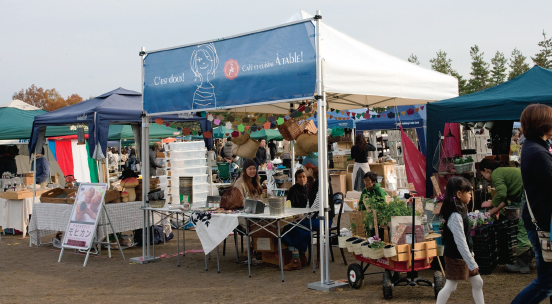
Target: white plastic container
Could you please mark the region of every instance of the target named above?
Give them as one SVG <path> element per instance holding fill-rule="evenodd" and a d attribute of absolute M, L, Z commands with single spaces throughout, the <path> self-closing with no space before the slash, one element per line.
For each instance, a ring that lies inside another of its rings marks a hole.
<path fill-rule="evenodd" d="M 166 157 L 167 158 L 171 160 L 178 159 L 189 159 L 206 158 L 206 149 L 201 149 L 199 150 L 178 151 L 170 151 L 165 153 Z"/>
<path fill-rule="evenodd" d="M 190 142 L 173 142 L 168 144 L 168 149 L 166 150 L 173 151 L 180 151 L 193 150 L 197 150 L 204 149 L 205 145 L 204 141 L 194 141 Z"/>
<path fill-rule="evenodd" d="M 199 202 L 201 202 L 205 203 L 207 199 L 208 193 L 209 192 L 194 192 L 193 195 L 193 203 L 195 204 Z"/>
<path fill-rule="evenodd" d="M 208 192 L 208 190 L 209 184 L 205 183 L 200 183 L 198 184 L 193 184 L 192 189 L 193 193 L 199 193 Z M 175 185 L 173 186 L 167 187 L 169 190 L 170 188 L 169 193 L 181 193 L 179 192 L 180 190 L 179 185 Z"/>
<path fill-rule="evenodd" d="M 206 158 L 198 158 L 194 159 L 177 159 L 169 160 L 167 163 L 167 167 L 172 168 L 170 169 L 191 166 L 206 166 Z"/>
<path fill-rule="evenodd" d="M 168 171 L 168 175 L 172 177 L 175 176 L 198 175 L 196 174 L 206 174 L 207 167 L 205 166 L 200 166 L 196 167 L 184 167 L 172 168 Z"/>

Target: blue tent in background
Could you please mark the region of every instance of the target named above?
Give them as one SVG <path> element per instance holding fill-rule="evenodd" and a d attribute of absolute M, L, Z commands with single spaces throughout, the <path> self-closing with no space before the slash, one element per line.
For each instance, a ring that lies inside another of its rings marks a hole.
<path fill-rule="evenodd" d="M 425 107 L 422 105 L 416 105 L 414 106 L 398 106 L 378 114 L 380 117 L 367 119 L 356 123 L 357 132 L 373 130 L 394 130 L 399 129 L 402 124 L 404 129 L 415 128 L 417 133 L 418 139 L 420 143 L 420 151 L 426 156 L 425 125 Z M 405 111 L 405 115 L 400 113 Z M 418 111 L 414 110 L 418 107 Z"/>
<path fill-rule="evenodd" d="M 121 88 L 114 90 L 96 97 L 58 110 L 35 116 L 29 145 L 30 151 L 34 151 L 36 145 L 39 141 L 44 142 L 44 136 L 47 126 L 58 126 L 76 124 L 80 125 L 85 124 L 89 126 L 89 152 L 90 156 L 96 159 L 101 159 L 105 158 L 110 124 L 132 124 L 139 135 L 140 126 L 142 121 L 142 98 L 141 93 Z M 157 115 L 151 118 L 153 120 L 160 118 L 166 121 L 199 121 L 203 132 L 212 130 L 211 124 L 206 118 L 200 117 L 193 117 L 189 118 L 176 115 Z M 205 139 L 207 147 L 212 147 L 212 139 Z M 95 151 L 99 144 L 101 148 L 100 151 Z M 137 136 L 139 141 L 141 136 Z"/>
<path fill-rule="evenodd" d="M 552 71 L 535 65 L 527 72 L 513 79 L 482 91 L 428 104 L 428 151 L 435 151 L 439 141 L 439 131 L 444 130 L 445 123 L 480 121 L 519 121 L 522 112 L 528 105 L 539 103 L 552 106 Z M 432 194 L 432 184 L 429 178 L 433 171 L 432 164 L 433 153 L 429 153 L 427 160 L 427 193 Z"/>
<path fill-rule="evenodd" d="M 346 114 L 347 111 L 342 111 L 341 110 L 339 114 L 335 112 L 327 112 L 327 114 L 332 116 L 332 119 L 328 118 L 327 121 L 327 126 L 331 129 L 335 127 L 348 128 L 355 128 L 357 123 L 364 120 L 364 116 L 360 116 L 360 118 L 356 118 L 356 114 L 364 114 L 369 109 L 365 108 L 360 109 L 348 110 L 352 114 L 350 115 Z M 318 121 L 317 117 L 312 117 L 307 120 L 313 120 L 318 128 Z M 348 120 L 339 120 L 335 118 L 351 118 Z M 370 115 L 377 115 L 377 113 L 370 111 Z M 352 118 L 354 112 L 355 116 L 355 119 Z"/>

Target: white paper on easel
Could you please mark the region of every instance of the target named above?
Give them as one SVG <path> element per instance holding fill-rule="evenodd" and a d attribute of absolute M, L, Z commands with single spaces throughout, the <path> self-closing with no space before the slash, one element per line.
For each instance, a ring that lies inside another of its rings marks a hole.
<path fill-rule="evenodd" d="M 98 223 L 100 213 L 107 187 L 106 183 L 96 184 L 87 183 L 80 185 L 74 204 L 71 216 L 66 230 L 63 235 L 62 246 L 66 248 L 86 250 L 92 246 L 96 228 Z"/>

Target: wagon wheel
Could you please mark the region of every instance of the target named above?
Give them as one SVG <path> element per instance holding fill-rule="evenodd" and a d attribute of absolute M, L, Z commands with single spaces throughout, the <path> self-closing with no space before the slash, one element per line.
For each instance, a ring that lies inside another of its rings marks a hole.
<path fill-rule="evenodd" d="M 385 299 L 391 299 L 393 295 L 392 296 L 393 291 L 392 276 L 390 271 L 388 270 L 386 270 L 383 275 L 382 286 L 383 291 L 383 295 Z"/>
<path fill-rule="evenodd" d="M 364 274 L 360 265 L 356 263 L 354 263 L 349 265 L 347 273 L 348 275 L 348 281 L 350 286 L 355 289 L 359 289 L 362 285 L 364 277 Z"/>
<path fill-rule="evenodd" d="M 442 289 L 444 285 L 444 282 L 443 275 L 440 271 L 436 271 L 434 274 L 434 289 L 435 297 L 436 299 L 439 293 Z"/>

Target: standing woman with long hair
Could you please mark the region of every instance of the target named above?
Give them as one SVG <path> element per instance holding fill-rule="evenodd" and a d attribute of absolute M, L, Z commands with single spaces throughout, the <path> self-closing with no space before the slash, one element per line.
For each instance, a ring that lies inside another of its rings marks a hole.
<path fill-rule="evenodd" d="M 543 231 L 550 231 L 551 227 L 552 207 L 550 196 L 550 185 L 552 185 L 552 156 L 549 141 L 552 137 L 552 107 L 542 104 L 534 104 L 525 108 L 520 117 L 521 129 L 525 139 L 522 150 L 520 168 L 526 197 L 522 194 L 522 218 L 527 231 L 527 235 L 533 247 L 537 269 L 537 278 L 520 292 L 512 302 L 526 304 L 539 303 L 552 295 L 552 262 L 545 262 L 542 255 L 542 249 L 537 232 L 537 228 L 532 220 L 533 215 L 539 229 Z M 532 216 L 529 211 L 528 205 L 531 209 Z"/>
<path fill-rule="evenodd" d="M 352 146 L 351 151 L 351 156 L 355 161 L 353 169 L 353 185 L 355 185 L 357 177 L 357 172 L 359 168 L 364 172 L 363 176 L 370 171 L 370 167 L 368 163 L 368 151 L 376 151 L 376 147 L 372 144 L 368 143 L 365 137 L 362 133 L 358 133 L 355 139 L 355 145 Z"/>

